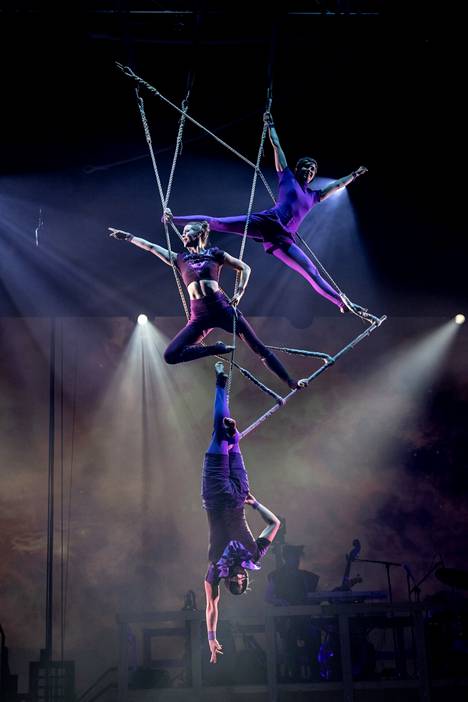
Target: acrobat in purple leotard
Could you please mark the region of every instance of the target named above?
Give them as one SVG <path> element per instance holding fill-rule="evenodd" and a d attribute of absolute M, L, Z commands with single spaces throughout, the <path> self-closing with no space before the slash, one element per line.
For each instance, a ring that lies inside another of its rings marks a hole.
<path fill-rule="evenodd" d="M 320 274 L 317 268 L 296 244 L 298 228 L 310 210 L 320 202 L 321 190 L 312 190 L 299 182 L 290 168 L 286 167 L 283 171 L 278 172 L 279 184 L 278 200 L 274 208 L 251 214 L 247 233 L 248 237 L 262 243 L 266 252 L 272 254 L 306 279 L 318 293 L 336 305 L 342 308 L 343 302 L 339 295 Z M 243 235 L 246 222 L 246 215 L 218 218 L 200 214 L 184 216 L 173 215 L 173 222 L 178 225 L 185 225 L 190 222 L 207 221 L 213 231 Z"/>
<path fill-rule="evenodd" d="M 229 543 L 237 541 L 248 553 L 249 559 L 255 564 L 264 556 L 270 545 L 270 541 L 264 537 L 254 538 L 246 520 L 245 511 L 245 500 L 249 493 L 249 481 L 240 449 L 238 432 L 232 437 L 228 437 L 223 420 L 230 415 L 225 384 L 226 378 L 220 375 L 217 380 L 214 407 L 214 422 L 212 439 L 205 456 L 202 475 L 202 493 L 203 505 L 207 513 L 210 534 L 208 557 L 210 564 L 205 579 L 213 585 L 219 581 L 218 562 Z"/>
<path fill-rule="evenodd" d="M 232 333 L 234 315 L 236 319 L 236 333 L 262 360 L 265 365 L 291 388 L 296 385 L 284 366 L 271 350 L 260 340 L 253 329 L 240 310 L 232 307 L 224 293 L 219 290 L 197 299 L 190 299 L 190 318 L 185 326 L 174 338 L 166 349 L 164 355 L 165 361 L 170 364 L 185 362 L 220 353 L 220 344 L 204 345 L 200 343 L 213 328 L 219 328 Z M 187 287 L 193 282 L 199 280 L 209 280 L 218 281 L 220 271 L 225 259 L 225 252 L 217 247 L 212 247 L 200 253 L 181 253 L 177 255 L 176 266 L 180 272 Z"/>

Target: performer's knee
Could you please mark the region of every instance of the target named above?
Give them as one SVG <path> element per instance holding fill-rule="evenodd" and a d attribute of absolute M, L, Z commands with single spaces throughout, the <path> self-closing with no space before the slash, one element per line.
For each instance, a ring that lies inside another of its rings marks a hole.
<path fill-rule="evenodd" d="M 181 355 L 178 349 L 172 348 L 169 345 L 164 352 L 164 359 L 166 363 L 171 365 L 179 363 L 181 360 Z"/>

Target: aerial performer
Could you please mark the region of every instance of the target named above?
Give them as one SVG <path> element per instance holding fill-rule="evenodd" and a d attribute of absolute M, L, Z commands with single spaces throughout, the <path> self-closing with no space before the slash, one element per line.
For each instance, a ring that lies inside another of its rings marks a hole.
<path fill-rule="evenodd" d="M 202 477 L 202 494 L 203 506 L 207 513 L 209 528 L 208 570 L 205 577 L 206 619 L 208 642 L 211 654 L 210 663 L 216 663 L 218 655 L 222 654 L 222 644 L 218 641 L 216 633 L 219 612 L 220 584 L 222 580 L 230 593 L 234 595 L 242 595 L 247 589 L 249 581 L 248 571 L 260 569 L 258 562 L 266 553 L 280 527 L 280 521 L 270 510 L 256 500 L 250 491 L 249 482 L 240 447 L 236 421 L 230 415 L 226 386 L 228 377 L 224 372 L 224 364 L 218 361 L 215 365 L 216 373 L 216 385 L 214 407 L 214 422 L 211 442 L 205 455 Z M 255 540 L 246 519 L 245 504 L 258 512 L 266 525 L 259 537 Z"/>
<path fill-rule="evenodd" d="M 274 151 L 275 165 L 279 182 L 279 189 L 277 202 L 274 207 L 250 215 L 247 236 L 263 244 L 264 250 L 304 277 L 316 292 L 337 306 L 342 313 L 351 312 L 359 316 L 367 322 L 372 323 L 376 318 L 359 305 L 353 303 L 343 294 L 334 289 L 320 274 L 316 266 L 297 244 L 297 232 L 303 220 L 313 207 L 348 185 L 368 171 L 366 167 L 361 166 L 350 174 L 332 182 L 324 188 L 315 190 L 309 187 L 317 173 L 317 162 L 309 156 L 304 156 L 299 159 L 293 171 L 289 166 L 282 148 L 270 113 L 265 113 L 264 119 L 268 126 L 269 135 Z M 189 222 L 207 221 L 212 231 L 231 233 L 244 235 L 247 216 L 214 217 L 206 215 L 194 215 L 184 216 L 174 215 L 167 207 L 162 218 L 177 225 L 183 225 Z"/>
<path fill-rule="evenodd" d="M 183 229 L 182 239 L 187 252 L 175 253 L 149 241 L 122 230 L 110 227 L 110 238 L 127 241 L 153 254 L 168 265 L 174 265 L 179 272 L 188 291 L 190 299 L 190 318 L 185 326 L 170 343 L 164 354 L 165 361 L 169 364 L 176 364 L 214 355 L 222 355 L 232 352 L 233 347 L 220 341 L 211 345 L 204 345 L 200 343 L 213 328 L 219 328 L 232 333 L 234 315 L 236 333 L 261 359 L 267 367 L 292 389 L 305 387 L 306 380 L 294 380 L 276 356 L 258 337 L 249 323 L 237 307 L 245 291 L 251 272 L 250 267 L 242 261 L 233 257 L 217 247 L 207 247 L 210 227 L 207 221 L 188 222 Z M 239 277 L 235 295 L 230 299 L 220 290 L 218 282 L 222 266 L 226 266 L 236 271 Z"/>

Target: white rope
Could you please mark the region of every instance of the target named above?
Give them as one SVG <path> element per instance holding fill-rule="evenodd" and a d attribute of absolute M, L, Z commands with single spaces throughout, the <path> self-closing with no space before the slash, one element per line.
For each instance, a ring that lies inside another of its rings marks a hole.
<path fill-rule="evenodd" d="M 268 126 L 264 121 L 263 128 L 255 165 L 248 207 L 245 225 L 239 255 L 239 261 L 243 260 L 249 224 L 252 212 L 256 189 L 257 179 L 260 163 L 263 153 L 263 149 Z M 230 366 L 227 387 L 227 391 L 228 399 L 231 390 L 233 366 L 236 348 L 236 332 L 237 310 L 234 308 L 233 323 L 233 338 L 232 343 L 233 349 L 231 353 Z M 234 295 L 237 294 L 239 282 L 239 273 L 237 273 L 234 288 Z M 269 110 L 271 103 L 271 98 L 266 110 Z"/>
<path fill-rule="evenodd" d="M 168 184 L 166 195 L 164 194 L 161 180 L 152 144 L 151 136 L 145 112 L 143 99 L 138 93 L 138 87 L 136 93 L 138 105 L 149 150 L 152 162 L 158 190 L 161 201 L 163 216 L 167 205 L 171 192 L 177 159 L 180 152 L 185 121 L 185 116 L 187 108 L 187 100 L 183 102 L 184 108 L 180 122 Z M 165 233 L 167 246 L 169 252 L 170 262 L 179 293 L 187 320 L 190 320 L 190 314 L 181 283 L 179 272 L 175 264 L 175 255 L 172 250 L 169 230 L 167 222 L 163 219 Z M 175 230 L 182 241 L 182 238 L 174 224 Z"/>
<path fill-rule="evenodd" d="M 253 163 L 233 147 L 221 139 L 213 132 L 185 112 L 185 117 L 212 137 L 219 143 L 230 151 L 236 156 L 255 169 L 264 185 L 273 202 L 275 203 L 275 197 L 263 173 L 259 170 L 258 165 Z M 162 94 L 153 86 L 136 74 L 127 66 L 117 63 L 116 65 L 121 69 L 126 76 L 134 80 L 145 87 L 151 92 L 182 114 L 184 114 L 184 111 Z M 340 287 L 318 257 L 299 233 L 297 233 L 299 240 L 307 250 L 324 275 L 335 288 L 339 295 L 343 295 L 342 291 Z"/>

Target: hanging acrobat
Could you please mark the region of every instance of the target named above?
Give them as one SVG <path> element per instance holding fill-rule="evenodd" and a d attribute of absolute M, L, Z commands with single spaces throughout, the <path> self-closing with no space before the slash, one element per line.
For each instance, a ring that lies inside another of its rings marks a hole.
<path fill-rule="evenodd" d="M 208 554 L 209 566 L 204 581 L 206 600 L 206 620 L 208 640 L 211 654 L 211 663 L 215 663 L 223 648 L 217 638 L 217 629 L 220 595 L 220 584 L 223 580 L 227 589 L 232 595 L 240 595 L 246 592 L 249 581 L 248 571 L 260 569 L 258 563 L 266 553 L 280 528 L 280 521 L 270 510 L 256 500 L 250 491 L 249 481 L 240 448 L 236 422 L 230 415 L 226 386 L 228 377 L 224 372 L 223 363 L 219 362 L 215 364 L 216 372 L 216 385 L 214 407 L 214 420 L 212 438 L 204 459 L 202 478 L 202 497 L 209 524 L 209 547 Z M 254 538 L 245 517 L 245 505 L 249 505 L 258 512 L 266 525 L 258 538 Z"/>

